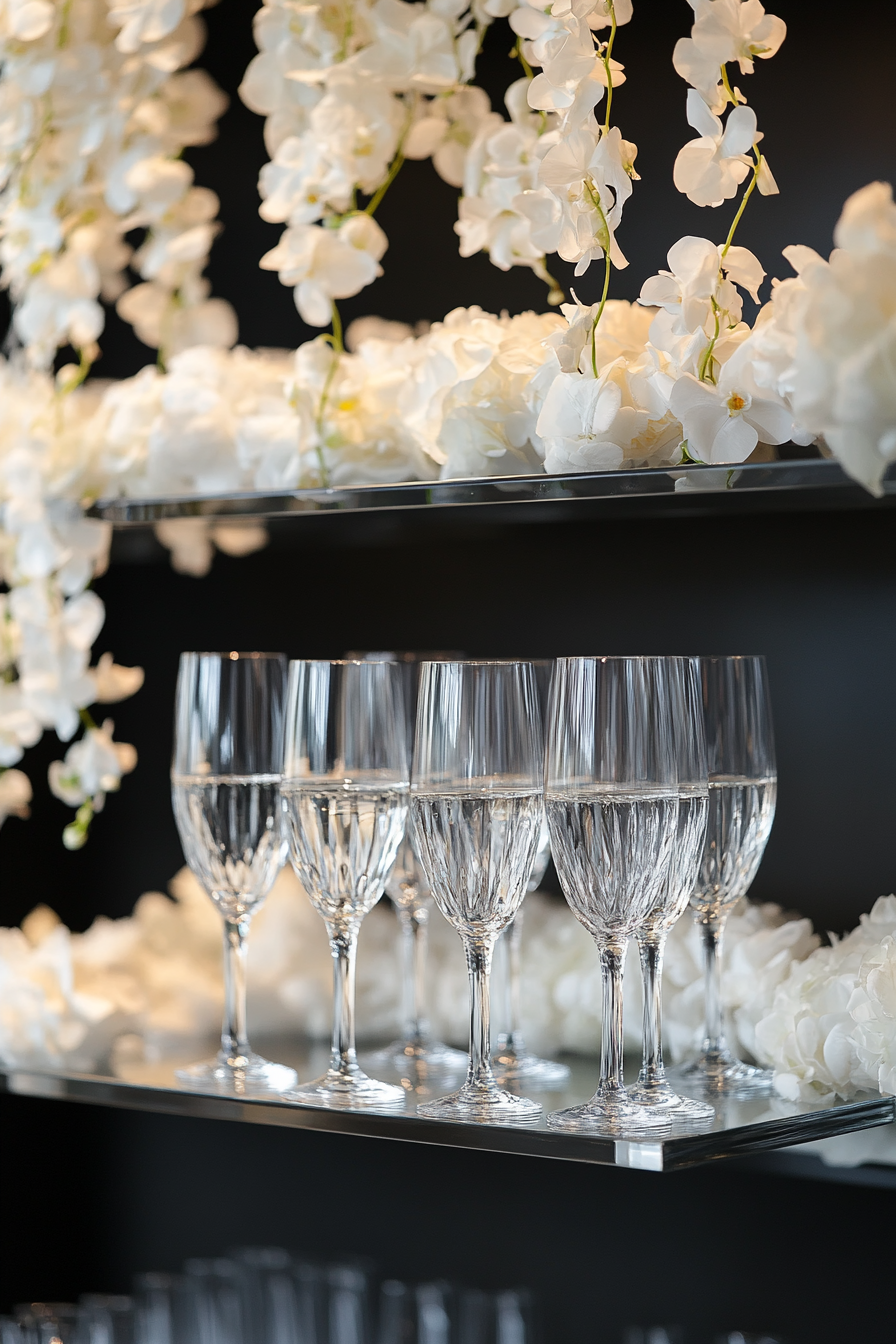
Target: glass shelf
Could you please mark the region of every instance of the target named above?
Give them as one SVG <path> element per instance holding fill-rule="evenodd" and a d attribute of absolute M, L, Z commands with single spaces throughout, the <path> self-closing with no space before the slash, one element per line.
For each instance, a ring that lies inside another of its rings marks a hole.
<path fill-rule="evenodd" d="M 137 1059 L 119 1064 L 117 1075 L 8 1069 L 0 1074 L 0 1090 L 16 1095 L 84 1102 L 141 1111 L 208 1118 L 476 1150 L 525 1155 L 658 1172 L 699 1165 L 722 1158 L 743 1157 L 886 1124 L 894 1118 L 894 1099 L 868 1094 L 821 1108 L 794 1106 L 772 1096 L 718 1102 L 715 1121 L 703 1132 L 681 1130 L 662 1140 L 645 1142 L 567 1134 L 550 1130 L 543 1118 L 534 1125 L 452 1123 L 431 1121 L 415 1115 L 417 1096 L 407 1095 L 404 1113 L 342 1112 L 289 1103 L 276 1099 L 250 1099 L 190 1090 L 175 1083 L 173 1062 L 149 1064 Z M 571 1081 L 564 1090 L 536 1094 L 547 1112 L 587 1100 L 596 1086 L 597 1061 L 570 1057 Z M 300 1078 L 312 1076 L 321 1069 L 320 1052 L 298 1051 L 292 1043 L 258 1041 L 267 1056 L 296 1066 Z M 448 1084 L 435 1091 L 450 1091 Z"/>
<path fill-rule="evenodd" d="M 884 501 L 875 500 L 847 476 L 835 460 L 808 459 L 750 464 L 735 468 L 692 465 L 674 469 L 644 469 L 575 475 L 534 475 L 255 493 L 136 499 L 124 497 L 97 501 L 91 514 L 121 527 L 151 524 L 160 520 L 184 517 L 294 519 L 316 515 L 514 505 L 551 505 L 590 502 L 618 508 L 629 500 L 667 508 L 712 510 L 732 498 L 753 508 L 805 506 L 810 507 L 880 506 Z M 885 482 L 885 495 L 896 501 L 896 476 Z"/>

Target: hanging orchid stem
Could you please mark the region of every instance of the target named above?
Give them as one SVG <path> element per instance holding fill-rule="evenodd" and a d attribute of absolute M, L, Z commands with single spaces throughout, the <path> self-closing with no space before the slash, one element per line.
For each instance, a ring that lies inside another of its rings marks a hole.
<path fill-rule="evenodd" d="M 754 148 L 755 162 L 751 179 L 732 222 L 726 241 L 720 253 L 720 262 L 724 261 L 733 243 L 735 233 L 749 199 L 756 186 L 764 157 Z M 720 335 L 720 322 L 718 306 L 714 298 L 712 304 L 714 315 L 714 333 L 701 358 L 698 370 L 700 380 L 715 383 L 713 368 L 713 354 Z M 723 269 L 720 263 L 719 274 L 719 282 L 723 280 Z"/>
<path fill-rule="evenodd" d="M 405 161 L 401 146 L 404 136 L 402 136 L 402 141 L 391 164 L 386 177 L 362 212 L 372 217 L 401 168 Z"/>
<path fill-rule="evenodd" d="M 531 81 L 534 77 L 534 73 L 533 69 L 526 59 L 522 49 L 522 40 L 519 36 L 515 45 L 510 54 L 511 58 L 517 59 L 522 66 L 525 76 Z"/>
<path fill-rule="evenodd" d="M 344 352 L 344 345 L 342 321 L 336 305 L 334 301 L 331 305 L 332 311 L 331 317 L 332 333 L 332 341 L 334 350 L 340 353 Z"/>
<path fill-rule="evenodd" d="M 72 392 L 85 381 L 92 366 L 92 362 L 87 353 L 86 349 L 82 348 L 78 351 L 79 357 L 79 363 L 76 373 L 58 389 L 59 395 L 64 396 Z"/>
<path fill-rule="evenodd" d="M 599 194 L 586 179 L 585 187 L 595 209 L 598 213 L 603 226 L 606 238 L 606 245 L 604 249 L 605 272 L 603 289 L 601 299 L 593 321 L 591 335 L 591 355 L 592 369 L 594 377 L 598 376 L 596 357 L 596 330 L 606 305 L 608 294 L 610 277 L 612 268 L 609 254 L 610 238 L 610 231 L 609 224 L 601 203 Z"/>
<path fill-rule="evenodd" d="M 734 107 L 739 106 L 739 101 L 731 86 L 726 65 L 722 64 L 720 68 L 721 70 L 721 78 L 725 92 L 729 100 Z"/>
<path fill-rule="evenodd" d="M 721 253 L 721 258 L 724 259 L 733 243 L 735 232 L 742 217 L 748 201 L 756 186 L 763 161 L 763 156 L 754 148 L 755 162 L 751 180 L 733 220 L 725 243 Z"/>
<path fill-rule="evenodd" d="M 87 730 L 95 730 L 99 727 L 87 708 L 81 708 L 79 711 L 79 718 L 83 726 Z"/>
<path fill-rule="evenodd" d="M 608 0 L 608 5 L 611 21 L 611 30 L 602 59 L 607 80 L 607 98 L 604 134 L 608 134 L 610 127 L 610 117 L 613 94 L 613 86 L 611 68 L 611 58 L 617 30 L 617 22 L 613 0 Z"/>

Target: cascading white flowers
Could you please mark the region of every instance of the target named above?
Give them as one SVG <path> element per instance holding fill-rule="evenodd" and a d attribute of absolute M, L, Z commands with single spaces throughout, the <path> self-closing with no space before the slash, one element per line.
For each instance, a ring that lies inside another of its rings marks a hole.
<path fill-rule="evenodd" d="M 259 53 L 249 65 L 239 92 L 245 104 L 266 117 L 265 141 L 272 158 L 262 171 L 259 183 L 262 218 L 287 225 L 277 245 L 260 261 L 263 268 L 276 271 L 284 284 L 292 287 L 300 316 L 310 326 L 323 327 L 334 321 L 334 337 L 340 342 L 335 301 L 355 295 L 382 273 L 379 264 L 389 243 L 372 216 L 405 159 L 433 156 L 438 172 L 457 185 L 457 156 L 451 151 L 470 137 L 469 120 L 476 115 L 477 101 L 465 87 L 472 76 L 478 38 L 467 0 L 428 0 L 424 5 L 395 0 L 352 0 L 296 6 L 288 0 L 267 0 L 254 21 Z M 369 198 L 362 209 L 357 202 L 358 193 Z"/>
<path fill-rule="evenodd" d="M 82 725 L 87 733 L 49 773 L 52 791 L 80 809 L 64 838 L 70 848 L 83 845 L 93 813 L 135 759 L 127 744 L 103 744 L 108 759 L 100 775 L 91 764 L 108 733 L 93 722 L 87 707 L 131 695 L 143 681 L 141 669 L 118 669 L 108 659 L 90 668 L 91 648 L 104 620 L 103 604 L 88 586 L 106 565 L 110 529 L 83 516 L 83 505 L 112 484 L 129 459 L 105 453 L 89 427 L 101 395 L 83 382 L 97 356 L 105 318 L 101 301 L 118 302 L 119 312 L 164 359 L 192 344 L 232 346 L 237 322 L 228 304 L 210 298 L 203 272 L 217 227 L 218 197 L 195 184 L 181 151 L 211 140 L 227 100 L 205 73 L 187 69 L 205 41 L 197 3 L 144 1 L 119 5 L 100 0 L 34 0 L 5 6 L 0 13 L 0 268 L 12 301 L 12 359 L 0 368 L 0 578 L 7 591 L 0 598 L 0 771 L 10 768 L 47 728 L 68 742 Z M 61 347 L 73 348 L 79 360 L 52 375 L 48 370 Z M 144 239 L 135 252 L 124 236 L 142 228 Z M 2 808 L 2 817 L 27 807 L 19 784 L 19 804 Z M 130 289 L 129 267 L 142 281 Z"/>
<path fill-rule="evenodd" d="M 52 787 L 80 809 L 66 842 L 82 844 L 93 812 L 133 757 L 107 743 L 88 706 L 133 694 L 143 674 L 89 658 L 104 612 L 89 583 L 107 562 L 108 529 L 84 517 L 85 506 L 102 495 L 180 496 L 460 477 L 744 462 L 759 444 L 822 441 L 872 491 L 896 454 L 896 205 L 886 184 L 872 184 L 846 202 L 830 262 L 803 246 L 784 250 L 795 275 L 776 281 L 752 328 L 743 319 L 744 295 L 758 302 L 767 275 L 756 256 L 734 239 L 752 195 L 776 192 L 754 111 L 737 85 L 780 48 L 787 29 L 756 0 L 692 0 L 693 26 L 674 48 L 673 65 L 688 83 L 687 118 L 697 134 L 678 153 L 673 182 L 695 204 L 734 212 L 724 242 L 685 236 L 668 249 L 668 268 L 644 282 L 638 304 L 611 298 L 612 273 L 627 264 L 617 236 L 634 181 L 637 151 L 614 122 L 625 72 L 616 57 L 616 35 L 632 18 L 631 0 L 420 0 L 264 1 L 254 25 L 259 49 L 240 86 L 244 102 L 266 117 L 261 215 L 285 229 L 262 263 L 293 289 L 299 314 L 327 332 L 290 353 L 235 350 L 236 319 L 228 304 L 210 296 L 203 272 L 217 228 L 218 198 L 194 180 L 182 149 L 210 141 L 227 99 L 192 62 L 203 44 L 201 0 L 32 0 L 0 7 L 0 274 L 13 299 L 13 337 L 0 373 L 0 753 L 0 821 L 27 809 L 27 780 L 14 768 L 46 728 L 70 742 L 81 724 L 86 734 L 52 770 Z M 523 265 L 545 279 L 557 313 L 492 316 L 476 307 L 457 309 L 421 332 L 367 318 L 344 349 L 337 304 L 379 276 L 388 241 L 374 213 L 406 159 L 427 159 L 460 194 L 456 227 L 463 256 L 483 250 L 502 271 Z M 265 543 L 264 527 L 191 518 L 157 525 L 181 572 L 204 574 L 216 547 L 239 556 Z M 87 379 L 109 301 L 160 354 L 158 363 L 105 388 Z M 522 73 L 506 92 L 506 119 L 472 81 L 485 26 L 507 18 Z M 596 304 L 566 303 L 548 268 L 554 252 L 582 273 L 599 262 L 603 287 Z M 77 360 L 51 374 L 58 349 L 73 348 Z M 144 231 L 135 251 L 125 236 Z"/>

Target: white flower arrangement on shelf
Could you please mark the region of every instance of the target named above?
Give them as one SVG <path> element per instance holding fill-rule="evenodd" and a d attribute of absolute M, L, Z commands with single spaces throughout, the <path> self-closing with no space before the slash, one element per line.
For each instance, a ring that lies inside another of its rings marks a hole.
<path fill-rule="evenodd" d="M 135 690 L 140 670 L 90 668 L 90 652 L 105 615 L 89 584 L 107 563 L 108 529 L 83 515 L 98 497 L 203 494 L 474 476 L 743 463 L 759 444 L 820 441 L 872 492 L 896 454 L 896 205 L 886 184 L 871 184 L 846 202 L 829 263 L 804 246 L 785 250 L 796 276 L 776 282 L 751 329 L 742 317 L 743 293 L 758 301 L 766 271 L 735 237 L 753 193 L 777 193 L 755 112 L 738 86 L 782 46 L 786 26 L 755 0 L 691 0 L 694 22 L 671 56 L 687 85 L 687 118 L 695 133 L 671 166 L 674 185 L 698 206 L 734 208 L 724 242 L 687 236 L 669 248 L 668 270 L 645 280 L 637 305 L 611 297 L 613 269 L 627 265 L 617 234 L 637 179 L 637 150 L 615 122 L 625 78 L 616 43 L 632 16 L 632 0 L 309 0 L 266 0 L 255 19 L 257 48 L 239 93 L 264 118 L 268 162 L 259 181 L 262 217 L 285 226 L 277 245 L 259 261 L 292 289 L 303 320 L 330 331 L 280 356 L 236 348 L 236 316 L 202 276 L 218 226 L 218 198 L 195 181 L 181 151 L 212 140 L 227 99 L 203 71 L 189 68 L 205 42 L 198 0 L 29 0 L 0 10 L 0 275 L 14 302 L 10 353 L 0 364 L 0 690 L 0 770 L 14 768 L 47 727 L 65 740 L 98 730 L 87 709 Z M 501 271 L 523 265 L 545 280 L 553 313 L 495 317 L 476 308 L 458 309 L 422 332 L 366 318 L 344 342 L 337 301 L 359 293 L 381 274 L 389 242 L 375 214 L 406 159 L 427 159 L 460 194 L 456 231 L 462 256 L 484 251 Z M 265 543 L 264 528 L 179 519 L 156 530 L 182 572 L 205 573 L 215 547 L 239 556 Z M 88 378 L 104 325 L 105 300 L 159 353 L 158 364 L 106 387 Z M 485 28 L 508 21 L 521 74 L 505 93 L 505 118 L 473 80 Z M 604 269 L 601 297 L 593 306 L 566 300 L 549 267 L 554 253 L 583 273 L 596 261 Z M 104 788 L 84 797 L 68 842 L 82 844 Z M 16 777 L 0 793 L 0 820 L 28 805 Z M 78 360 L 50 372 L 64 347 Z"/>
<path fill-rule="evenodd" d="M 0 929 L 0 1064 L 9 1067 L 98 1069 L 109 1063 L 131 1081 L 152 1081 L 153 1065 L 189 1054 L 219 1027 L 223 991 L 220 968 L 220 919 L 192 874 L 185 867 L 171 883 L 172 900 L 158 892 L 142 895 L 131 917 L 115 920 L 99 917 L 85 934 L 71 934 L 46 907 L 36 908 L 19 929 Z M 730 1035 L 739 1050 L 775 1069 L 775 1091 L 787 1102 L 824 1104 L 866 1090 L 896 1096 L 896 896 L 881 897 L 852 933 L 823 947 L 809 920 L 786 914 L 778 905 L 740 902 L 726 926 L 726 969 L 722 988 Z M 285 868 L 253 924 L 253 949 L 249 964 L 249 998 L 253 1027 L 258 1033 L 293 1034 L 298 1026 L 311 1040 L 326 1041 L 330 1030 L 331 959 L 324 930 L 289 867 Z M 541 1052 L 594 1053 L 601 1029 L 600 975 L 590 938 L 559 901 L 537 893 L 527 898 L 523 1022 L 526 1038 Z M 667 1056 L 676 1061 L 692 1055 L 702 1036 L 704 979 L 698 927 L 686 916 L 675 925 L 668 942 L 663 974 L 663 1027 Z M 358 966 L 359 1021 L 363 1039 L 374 1040 L 390 1034 L 400 1013 L 394 916 L 381 904 L 365 920 Z M 437 1035 L 463 1045 L 468 1027 L 464 996 L 467 971 L 456 938 L 437 914 L 432 920 L 428 982 L 430 1014 Z M 641 979 L 633 946 L 625 978 L 627 1045 L 639 1049 Z"/>

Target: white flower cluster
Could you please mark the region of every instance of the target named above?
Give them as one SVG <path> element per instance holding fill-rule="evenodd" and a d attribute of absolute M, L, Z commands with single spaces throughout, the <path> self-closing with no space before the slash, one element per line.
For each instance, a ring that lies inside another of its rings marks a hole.
<path fill-rule="evenodd" d="M 0 984 L 9 1012 L 0 1017 L 0 1062 L 17 1065 L 95 1067 L 108 1055 L 111 1037 L 127 1033 L 141 1040 L 119 1042 L 115 1052 L 121 1071 L 138 1081 L 134 1070 L 195 1051 L 197 1041 L 216 1033 L 222 1006 L 219 915 L 188 869 L 182 869 L 170 886 L 175 901 L 155 892 L 142 896 L 130 918 L 113 921 L 100 917 L 84 935 L 69 935 L 46 909 L 33 912 L 21 929 L 0 932 Z M 287 866 L 253 923 L 249 961 L 249 1012 L 253 1031 L 329 1039 L 332 965 L 323 924 Z M 593 942 L 561 902 L 537 893 L 527 898 L 523 958 L 523 1027 L 537 1050 L 596 1053 L 600 1032 L 600 968 Z M 741 1049 L 753 1048 L 752 1025 L 793 963 L 817 945 L 805 920 L 788 920 L 777 906 L 744 905 L 731 916 L 726 933 L 726 998 Z M 381 1039 L 393 1033 L 400 1013 L 399 943 L 394 913 L 382 902 L 364 921 L 357 965 L 359 1039 Z M 667 949 L 664 1026 L 671 1059 L 687 1054 L 698 1040 L 702 1011 L 702 974 L 696 930 L 687 918 L 678 925 Z M 430 922 L 428 1004 L 434 1029 L 444 1038 L 466 1046 L 468 1027 L 465 960 L 456 934 L 435 912 Z M 640 1043 L 641 998 L 637 959 L 631 955 L 625 972 L 627 1044 L 636 1049 Z"/>
<path fill-rule="evenodd" d="M 386 235 L 371 216 L 405 157 L 433 157 L 439 172 L 458 186 L 455 148 L 468 139 L 471 104 L 462 86 L 471 78 L 478 42 L 467 0 L 427 0 L 423 5 L 397 0 L 339 0 L 298 5 L 291 0 L 266 0 L 254 23 L 259 53 L 250 63 L 239 92 L 245 104 L 266 117 L 265 140 L 272 159 L 260 173 L 261 217 L 287 226 L 278 243 L 260 262 L 263 268 L 277 271 L 282 282 L 293 288 L 298 311 L 307 324 L 323 328 L 332 321 L 334 301 L 354 295 L 381 274 L 379 263 L 387 247 Z M 364 210 L 357 209 L 357 193 L 371 197 Z"/>
<path fill-rule="evenodd" d="M 32 364 L 47 368 L 60 345 L 78 349 L 85 367 L 95 358 L 105 316 L 99 299 L 119 300 L 119 309 L 148 344 L 176 350 L 198 335 L 204 343 L 232 344 L 236 334 L 232 312 L 219 301 L 207 302 L 207 282 L 200 278 L 215 231 L 218 202 L 214 193 L 193 186 L 193 171 L 179 158 L 184 147 L 209 142 L 227 100 L 203 71 L 185 70 L 203 46 L 204 31 L 194 12 L 203 2 L 140 0 L 118 5 L 102 0 L 34 0 L 3 5 L 0 18 L 0 266 L 14 303 L 13 327 Z M 146 240 L 135 254 L 123 239 L 135 228 L 146 228 Z M 131 263 L 145 281 L 128 293 L 124 270 Z"/>
<path fill-rule="evenodd" d="M 89 426 L 100 396 L 88 387 L 71 396 L 59 390 L 68 375 L 64 369 L 57 380 L 21 365 L 1 363 L 0 376 L 0 579 L 8 591 L 0 595 L 0 769 L 15 765 L 47 728 L 54 729 L 63 742 L 71 739 L 88 704 L 116 701 L 134 692 L 142 681 L 141 669 L 118 668 L 107 654 L 95 668 L 89 667 L 91 647 L 104 621 L 104 605 L 88 587 L 91 578 L 105 568 L 110 535 L 109 526 L 83 517 L 76 501 L 93 492 L 101 475 Z M 22 811 L 28 801 L 16 784 L 20 805 L 0 808 L 3 815 Z"/>
<path fill-rule="evenodd" d="M 774 1067 L 776 1090 L 788 1100 L 825 1102 L 836 1096 L 848 1098 L 857 1091 L 869 1089 L 896 1096 L 896 896 L 881 897 L 850 934 L 815 952 L 791 968 L 778 987 L 764 1015 L 755 1022 L 755 1049 L 758 1058 Z"/>

